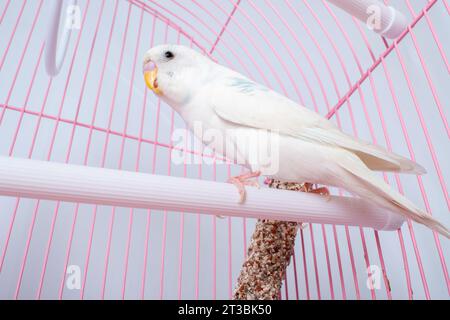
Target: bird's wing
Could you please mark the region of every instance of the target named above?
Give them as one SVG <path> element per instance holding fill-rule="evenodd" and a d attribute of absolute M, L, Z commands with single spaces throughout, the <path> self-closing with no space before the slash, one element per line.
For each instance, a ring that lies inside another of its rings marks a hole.
<path fill-rule="evenodd" d="M 422 174 L 426 172 L 424 168 L 412 161 L 389 151 L 383 148 L 355 138 L 340 131 L 335 125 L 318 114 L 265 87 L 245 78 L 236 76 L 231 76 L 224 79 L 220 85 L 215 84 L 210 86 L 209 91 L 210 102 L 218 116 L 227 121 L 244 126 L 277 131 L 281 134 L 289 135 L 310 142 L 339 147 L 354 152 L 371 170 L 390 171 L 398 171 L 409 173 Z"/>

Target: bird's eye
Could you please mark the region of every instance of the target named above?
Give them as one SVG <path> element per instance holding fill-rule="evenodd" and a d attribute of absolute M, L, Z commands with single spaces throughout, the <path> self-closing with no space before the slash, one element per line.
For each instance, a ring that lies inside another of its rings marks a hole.
<path fill-rule="evenodd" d="M 170 51 L 166 51 L 164 54 L 167 59 L 171 59 L 174 58 L 174 54 Z"/>

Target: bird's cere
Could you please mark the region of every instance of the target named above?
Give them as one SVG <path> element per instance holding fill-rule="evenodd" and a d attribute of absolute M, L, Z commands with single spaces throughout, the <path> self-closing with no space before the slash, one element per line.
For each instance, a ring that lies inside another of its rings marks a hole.
<path fill-rule="evenodd" d="M 159 94 L 158 95 L 162 93 L 160 89 L 158 88 L 158 84 L 157 79 L 158 69 L 156 65 L 153 61 L 149 61 L 143 64 L 143 71 L 145 82 L 148 88 L 152 90 L 155 94 Z"/>
<path fill-rule="evenodd" d="M 147 61 L 149 62 L 144 63 L 143 68 L 144 75 L 147 72 L 151 72 L 155 70 L 156 68 L 157 70 L 157 68 L 156 64 L 152 61 Z"/>

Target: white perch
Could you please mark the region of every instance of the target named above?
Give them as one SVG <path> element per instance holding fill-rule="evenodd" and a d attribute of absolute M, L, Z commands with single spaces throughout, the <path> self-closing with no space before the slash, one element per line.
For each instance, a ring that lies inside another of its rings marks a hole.
<path fill-rule="evenodd" d="M 0 157 L 0 195 L 81 203 L 138 208 L 160 209 L 216 215 L 231 216 L 329 224 L 353 225 L 374 228 L 378 230 L 396 230 L 405 222 L 401 216 L 376 207 L 365 200 L 348 197 L 339 197 L 333 196 L 328 201 L 326 197 L 301 192 L 285 191 L 266 188 L 247 187 L 247 199 L 245 204 L 238 204 L 238 193 L 234 185 L 225 183 L 124 171 L 15 158 Z"/>
<path fill-rule="evenodd" d="M 405 17 L 401 12 L 390 6 L 385 5 L 383 2 L 376 0 L 326 0 L 329 2 L 340 8 L 364 23 L 372 30 L 385 37 L 393 39 L 397 38 L 407 27 L 407 21 Z"/>

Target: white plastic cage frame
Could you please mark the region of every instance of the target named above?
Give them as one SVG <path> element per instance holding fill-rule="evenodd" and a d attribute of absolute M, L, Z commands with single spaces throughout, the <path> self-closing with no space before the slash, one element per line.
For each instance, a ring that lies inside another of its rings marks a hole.
<path fill-rule="evenodd" d="M 142 53 L 155 43 L 174 42 L 189 45 L 335 120 L 344 130 L 392 149 L 416 160 L 430 171 L 423 177 L 384 175 L 386 180 L 448 225 L 449 200 L 446 182 L 450 174 L 448 146 L 448 91 L 450 46 L 445 32 L 450 25 L 448 1 L 393 1 L 389 3 L 405 16 L 407 28 L 390 41 L 367 29 L 365 25 L 325 1 L 257 0 L 228 1 L 128 0 L 107 1 L 79 0 L 80 29 L 73 29 L 66 58 L 59 74 L 48 75 L 45 64 L 48 23 L 54 9 L 55 1 L 16 1 L 0 0 L 0 156 L 62 163 L 218 181 L 241 172 L 239 167 L 225 163 L 197 144 L 182 147 L 194 164 L 175 165 L 170 160 L 170 151 L 180 149 L 170 138 L 175 128 L 184 128 L 183 122 L 166 106 L 145 90 L 140 71 Z M 0 233 L 0 298 L 148 298 L 178 298 L 207 299 L 230 298 L 254 224 L 254 219 L 234 217 L 224 219 L 187 212 L 116 207 L 5 196 L 1 198 Z M 337 299 L 448 298 L 450 290 L 446 261 L 449 255 L 449 244 L 422 226 L 406 223 L 400 231 L 378 232 L 368 228 L 314 224 L 299 232 L 294 258 L 289 268 L 281 294 L 283 299 Z M 2 158 L 3 169 L 11 163 Z"/>

